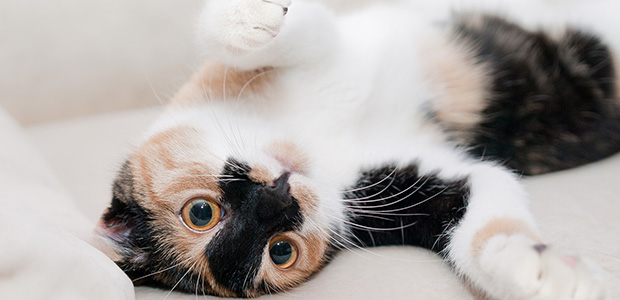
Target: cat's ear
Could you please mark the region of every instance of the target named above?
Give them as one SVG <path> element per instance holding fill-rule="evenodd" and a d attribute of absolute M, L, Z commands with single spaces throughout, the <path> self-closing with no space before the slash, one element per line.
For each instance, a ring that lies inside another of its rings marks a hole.
<path fill-rule="evenodd" d="M 104 238 L 112 248 L 117 257 L 115 260 L 146 260 L 146 255 L 136 246 L 136 239 L 140 236 L 139 232 L 144 230 L 145 220 L 148 217 L 146 212 L 136 201 L 134 189 L 134 179 L 131 170 L 130 162 L 126 162 L 121 169 L 116 178 L 113 187 L 113 192 L 111 204 L 101 218 L 97 230 L 98 234 Z"/>

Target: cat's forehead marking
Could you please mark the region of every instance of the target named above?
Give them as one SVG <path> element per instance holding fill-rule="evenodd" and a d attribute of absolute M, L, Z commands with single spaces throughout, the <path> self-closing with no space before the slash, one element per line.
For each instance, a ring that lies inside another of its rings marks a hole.
<path fill-rule="evenodd" d="M 220 63 L 211 61 L 204 64 L 200 71 L 195 74 L 188 83 L 184 85 L 174 97 L 171 103 L 172 106 L 193 104 L 206 98 L 206 100 L 233 99 L 243 98 L 243 96 L 261 94 L 267 93 L 272 81 L 274 77 L 272 68 L 265 68 L 250 70 L 241 70 L 226 66 Z"/>
<path fill-rule="evenodd" d="M 265 166 L 261 165 L 253 165 L 251 168 L 250 173 L 249 171 L 248 176 L 252 181 L 262 183 L 267 183 L 271 182 L 278 177 Z"/>
<path fill-rule="evenodd" d="M 308 156 L 302 148 L 292 141 L 284 139 L 278 139 L 266 145 L 265 151 L 272 156 L 282 164 L 284 168 L 289 170 L 289 171 L 303 174 L 307 173 L 310 165 L 310 161 Z"/>

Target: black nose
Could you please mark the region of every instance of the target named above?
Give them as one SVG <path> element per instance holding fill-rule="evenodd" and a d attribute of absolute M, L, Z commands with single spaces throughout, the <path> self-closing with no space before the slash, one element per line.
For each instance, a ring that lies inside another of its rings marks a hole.
<path fill-rule="evenodd" d="M 280 214 L 293 203 L 293 198 L 290 194 L 290 186 L 288 182 L 291 173 L 285 172 L 278 178 L 271 183 L 260 187 L 258 191 L 260 199 L 260 203 L 257 209 L 258 216 L 262 219 L 270 219 Z"/>

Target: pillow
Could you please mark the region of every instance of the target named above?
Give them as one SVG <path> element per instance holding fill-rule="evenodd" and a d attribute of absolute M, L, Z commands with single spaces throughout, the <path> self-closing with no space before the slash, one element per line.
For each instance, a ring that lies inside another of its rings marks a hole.
<path fill-rule="evenodd" d="M 94 243 L 92 231 L 94 227 L 75 207 L 58 182 L 47 168 L 45 163 L 32 148 L 24 137 L 20 127 L 0 108 L 0 200 L 0 240 L 3 244 L 0 248 L 0 299 L 134 299 L 134 292 L 132 284 L 128 277 L 105 255 L 87 242 Z"/>

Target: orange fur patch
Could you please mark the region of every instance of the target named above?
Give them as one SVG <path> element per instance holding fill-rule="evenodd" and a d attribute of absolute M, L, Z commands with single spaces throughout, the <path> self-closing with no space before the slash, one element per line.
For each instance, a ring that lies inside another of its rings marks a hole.
<path fill-rule="evenodd" d="M 188 83 L 183 86 L 172 99 L 171 103 L 171 107 L 199 103 L 205 100 L 234 100 L 246 95 L 259 94 L 265 94 L 273 79 L 273 69 L 267 68 L 252 70 L 241 70 L 226 66 L 220 63 L 214 62 L 208 62 L 203 65 L 200 71 L 194 74 Z"/>
<path fill-rule="evenodd" d="M 251 170 L 248 176 L 252 181 L 260 183 L 269 183 L 275 180 L 276 176 L 264 166 L 256 165 L 252 166 Z"/>
<path fill-rule="evenodd" d="M 448 127 L 448 129 L 459 132 L 458 136 L 463 136 L 466 140 L 471 129 L 482 120 L 481 112 L 485 108 L 488 97 L 488 88 L 491 82 L 490 77 L 487 73 L 484 64 L 475 63 L 471 49 L 464 45 L 452 43 L 446 40 L 429 40 L 422 49 L 424 57 L 427 57 L 425 69 L 430 80 L 430 87 L 434 92 L 435 96 L 431 101 L 437 120 Z"/>
<path fill-rule="evenodd" d="M 267 147 L 266 152 L 270 154 L 276 158 L 282 165 L 294 172 L 302 174 L 306 173 L 308 170 L 308 166 L 310 165 L 308 156 L 300 147 L 291 141 L 285 140 L 278 140 L 273 142 L 266 146 Z"/>
<path fill-rule="evenodd" d="M 500 235 L 506 235 L 523 234 L 536 241 L 541 241 L 541 238 L 531 226 L 520 220 L 507 218 L 498 218 L 490 221 L 481 229 L 476 232 L 472 242 L 472 252 L 474 257 L 478 257 L 490 239 L 495 236 Z"/>
<path fill-rule="evenodd" d="M 311 188 L 299 183 L 295 182 L 291 182 L 291 195 L 297 200 L 300 207 L 304 214 L 306 215 L 315 213 L 318 206 L 318 201 L 319 201 L 318 197 Z"/>

